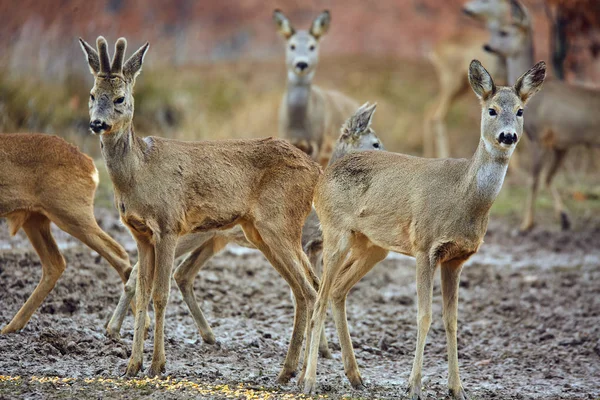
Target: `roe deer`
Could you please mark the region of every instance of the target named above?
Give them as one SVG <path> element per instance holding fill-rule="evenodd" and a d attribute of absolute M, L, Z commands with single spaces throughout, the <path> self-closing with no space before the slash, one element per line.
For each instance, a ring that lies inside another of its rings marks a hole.
<path fill-rule="evenodd" d="M 235 243 L 246 248 L 255 248 L 246 238 L 241 228 L 237 226 L 229 230 L 193 233 L 184 236 L 179 240 L 175 254 L 175 259 L 187 255 L 174 272 L 175 279 L 202 337 L 205 342 L 210 344 L 215 343 L 215 337 L 195 298 L 193 287 L 195 277 L 211 257 L 223 250 L 228 243 Z M 370 128 L 372 118 L 376 105 L 371 105 L 367 103 L 357 110 L 342 127 L 342 131 L 335 148 L 332 160 L 351 152 L 378 149 L 383 150 L 383 145 L 374 131 Z M 322 249 L 322 237 L 317 216 L 313 209 L 306 220 L 302 230 L 302 244 L 314 270 L 317 270 Z M 126 286 L 126 290 L 120 300 L 114 315 L 109 324 L 113 331 L 119 331 L 127 310 L 127 306 L 133 298 L 135 291 L 135 273 L 137 269 L 137 263 L 132 276 Z M 320 343 L 319 352 L 322 357 L 327 358 L 331 357 L 323 329 Z"/>
<path fill-rule="evenodd" d="M 483 51 L 482 47 L 485 42 L 483 35 L 484 31 L 480 29 L 464 29 L 457 34 L 437 44 L 430 54 L 430 60 L 438 77 L 439 89 L 435 99 L 427 108 L 424 117 L 424 157 L 450 157 L 450 151 L 445 122 L 449 111 L 453 103 L 463 94 L 467 92 L 469 85 L 464 72 L 472 59 L 479 59 L 490 68 L 491 73 L 495 76 L 498 83 L 502 84 L 506 79 L 505 61 L 501 57 L 492 55 Z M 508 0 L 469 0 L 463 6 L 463 11 L 466 15 L 482 21 L 489 27 L 495 27 L 506 19 L 509 11 Z"/>
<path fill-rule="evenodd" d="M 128 376 L 135 376 L 142 367 L 145 324 L 149 302 L 152 295 L 155 313 L 154 344 L 152 360 L 148 373 L 151 377 L 165 372 L 164 323 L 178 238 L 189 233 L 228 229 L 240 224 L 248 241 L 261 251 L 291 287 L 296 301 L 294 325 L 291 340 L 279 381 L 287 382 L 296 370 L 309 316 L 314 304 L 318 281 L 301 246 L 302 225 L 310 211 L 315 185 L 321 173 L 320 167 L 305 154 L 284 140 L 269 138 L 261 139 L 187 142 L 156 137 L 141 138 L 135 134 L 132 121 L 134 112 L 133 88 L 149 45 L 145 44 L 124 63 L 126 41 L 123 37 L 116 41 L 114 59 L 110 62 L 106 39 L 97 37 L 97 51 L 80 38 L 81 45 L 95 81 L 89 99 L 90 129 L 100 136 L 103 157 L 115 189 L 115 201 L 122 221 L 130 230 L 138 246 L 139 264 L 137 273 L 135 326 L 132 352 L 126 372 Z"/>
<path fill-rule="evenodd" d="M 526 122 L 524 128 L 530 143 L 532 162 L 532 175 L 531 186 L 520 230 L 527 231 L 533 228 L 535 203 L 542 169 L 547 168 L 545 183 L 552 193 L 555 212 L 563 230 L 569 229 L 571 225 L 567 210 L 556 187 L 552 185 L 552 181 L 562 162 L 569 148 L 578 145 L 593 147 L 600 146 L 600 90 L 583 87 L 552 79 L 546 82 L 543 92 L 528 105 Z M 512 0 L 513 22 L 491 32 L 490 42 L 485 46 L 485 50 L 502 55 L 506 58 L 509 79 L 515 79 L 525 66 L 533 62 L 534 50 L 531 19 L 525 7 L 516 0 Z"/>
<path fill-rule="evenodd" d="M 306 394 L 315 390 L 318 341 L 312 340 L 322 328 L 328 304 L 331 299 L 346 374 L 354 388 L 363 387 L 347 325 L 345 304 L 348 292 L 376 263 L 384 259 L 390 250 L 416 258 L 418 321 L 417 343 L 413 367 L 409 382 L 412 399 L 421 399 L 421 375 L 424 347 L 432 316 L 431 309 L 434 271 L 441 265 L 444 325 L 446 330 L 449 367 L 448 386 L 454 398 L 465 399 L 459 375 L 457 349 L 457 314 L 459 275 L 466 260 L 478 250 L 487 228 L 489 211 L 502 186 L 509 160 L 521 135 L 523 127 L 522 109 L 543 83 L 546 67 L 541 61 L 518 79 L 514 87 L 497 87 L 479 61 L 473 60 L 469 68 L 469 82 L 481 102 L 482 116 L 479 146 L 471 159 L 426 159 L 388 152 L 362 152 L 348 155 L 328 167 L 315 189 L 314 205 L 321 222 L 324 243 L 323 258 L 323 274 L 307 340 L 310 344 L 309 361 L 301 376 Z"/>
<path fill-rule="evenodd" d="M 280 10 L 274 10 L 274 17 L 279 33 L 286 39 L 287 88 L 279 108 L 279 130 L 280 136 L 291 141 L 296 146 L 308 154 L 324 168 L 328 164 L 338 133 L 339 128 L 344 122 L 358 107 L 358 103 L 336 91 L 322 89 L 312 84 L 318 62 L 318 58 L 320 39 L 328 31 L 331 19 L 329 11 L 323 11 L 313 22 L 309 31 L 303 30 L 296 31 L 286 16 Z"/>
<path fill-rule="evenodd" d="M 105 258 L 118 273 L 123 282 L 127 281 L 131 271 L 128 255 L 125 250 L 99 227 L 94 216 L 93 204 L 95 192 L 99 181 L 98 172 L 91 158 L 79 151 L 76 147 L 53 135 L 39 134 L 0 134 L 0 217 L 7 218 L 11 235 L 15 235 L 19 229 L 23 229 L 41 260 L 42 268 L 42 277 L 36 288 L 9 324 L 2 329 L 1 333 L 11 333 L 22 329 L 53 288 L 65 269 L 66 264 L 52 235 L 49 223 L 54 222 L 59 228 L 78 239 Z M 107 334 L 113 335 L 109 327 Z"/>

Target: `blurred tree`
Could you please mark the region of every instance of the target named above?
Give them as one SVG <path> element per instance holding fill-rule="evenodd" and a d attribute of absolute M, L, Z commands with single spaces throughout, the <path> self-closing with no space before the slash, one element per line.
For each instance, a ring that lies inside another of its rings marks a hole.
<path fill-rule="evenodd" d="M 600 29 L 600 0 L 545 0 L 545 10 L 551 26 L 551 32 L 550 51 L 552 55 L 552 60 L 553 68 L 558 79 L 564 80 L 565 74 L 565 70 L 564 65 L 572 42 L 582 35 L 588 35 L 593 30 Z M 598 55 L 598 51 L 600 44 L 592 40 L 589 44 L 589 49 L 594 58 Z"/>

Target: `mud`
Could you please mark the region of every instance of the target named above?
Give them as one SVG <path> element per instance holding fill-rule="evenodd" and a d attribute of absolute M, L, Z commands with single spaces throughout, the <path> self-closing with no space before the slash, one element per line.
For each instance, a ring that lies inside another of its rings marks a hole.
<path fill-rule="evenodd" d="M 460 293 L 458 334 L 461 375 L 465 389 L 472 399 L 594 399 L 600 397 L 600 218 L 577 222 L 577 231 L 564 233 L 540 228 L 525 236 L 514 234 L 514 221 L 493 219 L 484 245 L 463 270 Z M 219 342 L 212 346 L 203 343 L 175 284 L 172 289 L 166 324 L 167 373 L 174 378 L 213 384 L 247 385 L 294 393 L 298 391 L 295 380 L 285 387 L 274 384 L 291 335 L 293 308 L 287 286 L 259 252 L 230 248 L 212 260 L 195 281 L 195 292 Z M 17 334 L 0 335 L 0 375 L 28 377 L 117 378 L 124 372 L 131 347 L 133 318 L 130 313 L 124 323 L 121 341 L 112 341 L 104 336 L 104 325 L 117 302 L 122 287 L 118 276 L 102 258 L 66 235 L 56 233 L 68 263 L 65 274 L 23 331 Z M 371 271 L 352 291 L 348 300 L 348 318 L 359 367 L 368 387 L 360 392 L 352 390 L 344 375 L 333 319 L 329 318 L 326 327 L 334 359 L 319 361 L 318 375 L 319 393 L 334 398 L 345 396 L 367 398 L 398 398 L 404 396 L 416 341 L 416 311 L 414 259 L 392 255 Z M 0 222 L 0 324 L 4 327 L 24 302 L 42 276 L 39 261 L 23 234 L 9 240 L 5 222 Z M 77 384 L 66 391 L 52 384 L 13 384 L 0 381 L 0 398 L 28 398 L 71 397 L 75 392 L 97 398 L 169 398 L 190 397 L 183 392 L 172 392 Z M 447 372 L 445 334 L 441 316 L 441 295 L 438 275 L 434 291 L 434 317 L 425 351 L 424 374 L 424 394 L 430 399 L 445 398 Z M 136 257 L 134 243 L 111 210 L 97 210 L 100 223 Z M 145 364 L 150 365 L 151 341 L 146 341 Z"/>

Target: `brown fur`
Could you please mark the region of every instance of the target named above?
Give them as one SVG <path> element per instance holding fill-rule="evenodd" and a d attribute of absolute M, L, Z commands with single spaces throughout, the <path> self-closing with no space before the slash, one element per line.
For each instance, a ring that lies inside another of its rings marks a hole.
<path fill-rule="evenodd" d="M 148 374 L 153 377 L 164 372 L 166 361 L 164 345 L 164 322 L 170 287 L 171 275 L 179 237 L 195 232 L 229 228 L 240 225 L 248 241 L 261 251 L 291 287 L 297 304 L 293 331 L 289 350 L 278 381 L 287 383 L 297 366 L 310 311 L 313 307 L 318 281 L 301 246 L 301 227 L 311 208 L 314 187 L 321 172 L 319 166 L 286 141 L 272 138 L 245 140 L 186 142 L 155 137 L 139 138 L 133 132 L 133 87 L 147 48 L 147 43 L 125 63 L 123 70 L 124 80 L 114 76 L 95 75 L 95 83 L 90 101 L 90 114 L 93 130 L 101 135 L 102 152 L 115 189 L 115 199 L 123 222 L 130 230 L 138 244 L 139 264 L 135 291 L 137 308 L 132 354 L 126 372 L 130 376 L 136 375 L 142 367 L 144 338 L 148 304 L 152 295 L 155 312 L 154 351 Z M 223 247 L 223 241 L 213 239 L 209 247 L 214 251 Z M 83 49 L 89 59 L 89 48 L 83 44 Z"/>
<path fill-rule="evenodd" d="M 43 272 L 41 281 L 24 305 L 8 325 L 3 329 L 2 333 L 14 332 L 22 329 L 51 290 L 66 267 L 65 262 L 50 232 L 50 222 L 54 222 L 61 229 L 77 238 L 102 255 L 117 271 L 124 283 L 129 276 L 131 269 L 126 251 L 97 226 L 93 211 L 93 201 L 97 183 L 97 171 L 91 158 L 81 152 L 74 146 L 55 136 L 40 134 L 0 134 L 0 216 L 8 219 L 11 235 L 15 235 L 20 228 L 24 229 L 41 260 Z"/>
<path fill-rule="evenodd" d="M 505 134 L 522 136 L 523 120 L 516 112 L 525 106 L 521 98 L 529 98 L 540 89 L 546 66 L 541 62 L 517 81 L 519 91 L 513 87 L 496 88 L 488 72 L 475 59 L 471 64 L 469 74 L 471 86 L 480 99 L 482 108 L 482 124 L 480 144 L 471 159 L 428 159 L 386 152 L 366 152 L 350 154 L 335 162 L 326 170 L 315 191 L 314 205 L 320 219 L 323 232 L 323 276 L 312 320 L 308 363 L 300 376 L 306 393 L 313 392 L 316 382 L 316 333 L 320 332 L 330 300 L 338 333 L 346 375 L 355 388 L 363 387 L 347 325 L 345 305 L 348 292 L 359 280 L 391 251 L 415 257 L 417 267 L 418 326 L 417 347 L 409 383 L 411 399 L 421 399 L 421 371 L 426 336 L 430 326 L 433 276 L 437 266 L 441 265 L 444 320 L 447 334 L 449 369 L 448 385 L 453 398 L 465 399 L 459 375 L 456 336 L 459 275 L 464 262 L 479 249 L 487 228 L 489 210 L 502 185 L 510 157 L 517 142 L 508 144 L 501 141 Z M 488 113 L 490 108 L 498 109 L 495 116 Z"/>

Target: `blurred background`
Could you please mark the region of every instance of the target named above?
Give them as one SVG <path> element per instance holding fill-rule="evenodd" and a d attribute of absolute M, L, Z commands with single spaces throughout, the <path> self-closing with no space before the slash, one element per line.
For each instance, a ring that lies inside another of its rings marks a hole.
<path fill-rule="evenodd" d="M 271 14 L 276 7 L 282 9 L 296 28 L 307 29 L 315 16 L 323 9 L 331 10 L 332 20 L 329 32 L 322 41 L 315 83 L 323 87 L 339 90 L 361 102 L 379 102 L 373 126 L 389 150 L 421 155 L 423 151 L 423 115 L 438 91 L 437 76 L 427 57 L 435 46 L 463 32 L 488 38 L 484 25 L 461 13 L 462 0 L 390 0 L 274 1 L 114 0 L 100 1 L 74 0 L 1 0 L 0 8 L 0 132 L 44 132 L 63 136 L 96 159 L 100 158 L 98 138 L 89 134 L 87 100 L 93 80 L 77 41 L 79 36 L 92 44 L 98 35 L 105 35 L 111 46 L 118 37 L 125 36 L 129 42 L 128 55 L 148 40 L 151 46 L 136 86 L 135 126 L 138 134 L 167 136 L 183 139 L 277 136 L 277 108 L 285 90 L 284 41 L 276 31 Z M 548 60 L 553 76 L 578 84 L 600 88 L 600 0 L 524 0 L 533 18 L 537 59 Z M 599 202 L 598 161 L 593 150 L 579 149 L 571 152 L 559 180 L 560 189 L 568 192 L 568 206 L 590 212 Z M 479 108 L 475 96 L 469 92 L 451 107 L 447 122 L 452 156 L 469 157 L 479 141 Z M 499 200 L 498 209 L 521 206 L 508 199 L 522 192 L 527 176 L 510 176 L 515 190 Z M 522 143 L 518 151 L 523 154 L 521 167 L 527 170 L 527 143 Z M 551 208 L 550 196 L 540 198 L 541 205 Z"/>

